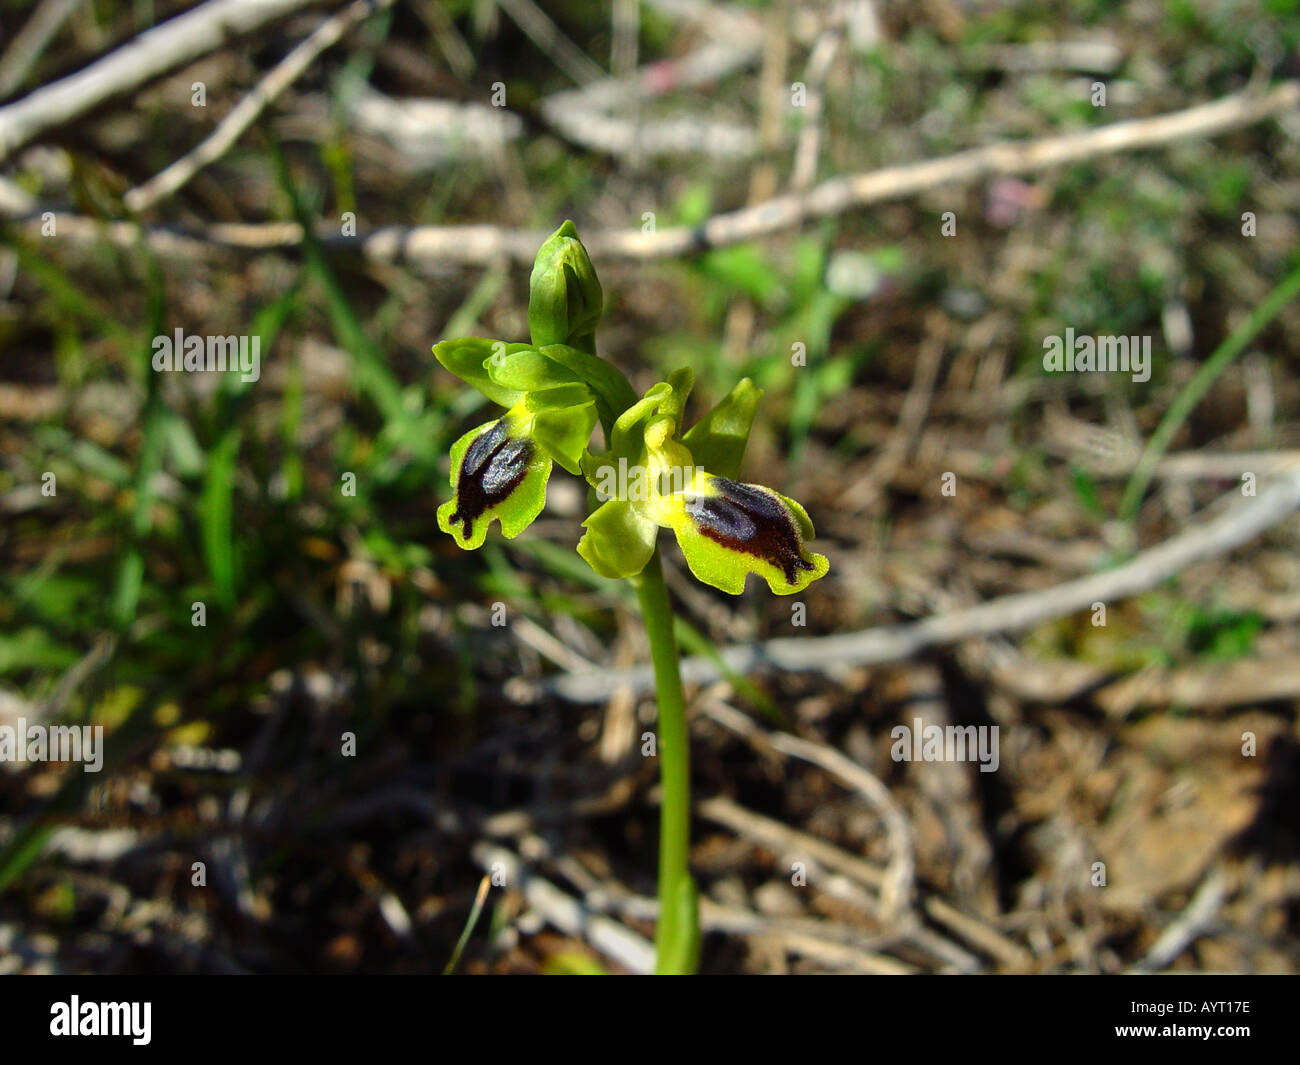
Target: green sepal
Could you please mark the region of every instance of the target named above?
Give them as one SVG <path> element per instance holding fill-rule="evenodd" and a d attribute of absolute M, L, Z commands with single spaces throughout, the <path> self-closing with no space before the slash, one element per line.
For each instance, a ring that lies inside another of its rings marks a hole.
<path fill-rule="evenodd" d="M 590 405 L 594 402 L 593 396 L 584 384 L 575 382 L 528 393 L 524 399 L 525 408 L 529 413 Z"/>
<path fill-rule="evenodd" d="M 681 441 L 690 451 L 697 463 L 711 472 L 727 478 L 735 478 L 740 469 L 753 421 L 762 392 L 749 378 L 744 378 L 716 405 L 681 437 Z"/>
<path fill-rule="evenodd" d="M 648 562 L 654 550 L 658 528 L 654 523 L 641 516 L 633 505 L 621 500 L 609 500 L 597 508 L 582 524 L 587 530 L 577 546 L 578 552 L 599 575 L 609 578 L 624 578 L 639 574 Z"/>
<path fill-rule="evenodd" d="M 586 345 L 585 339 L 594 332 L 603 311 L 603 292 L 595 271 L 572 221 L 565 221 L 539 248 L 531 275 L 528 318 L 531 337 L 534 345 L 541 347 L 553 344 Z"/>
<path fill-rule="evenodd" d="M 641 462 L 645 448 L 644 441 L 644 423 L 658 412 L 660 405 L 672 392 L 672 386 L 667 382 L 660 382 L 650 388 L 643 397 L 626 409 L 614 424 L 611 440 L 610 453 L 612 458 L 625 457 L 630 463 Z"/>
<path fill-rule="evenodd" d="M 694 376 L 689 367 L 682 367 L 672 372 L 667 380 L 668 391 L 657 407 L 657 413 L 662 416 L 667 416 L 673 419 L 678 431 L 681 429 L 686 402 L 693 388 Z"/>
<path fill-rule="evenodd" d="M 492 383 L 501 388 L 515 391 L 517 395 L 554 388 L 558 386 L 580 382 L 579 378 L 564 366 L 528 345 L 510 345 L 514 349 L 501 356 L 495 355 L 487 360 L 485 368 Z"/>
<path fill-rule="evenodd" d="M 454 497 L 440 506 L 437 513 L 439 529 L 453 536 L 461 549 L 473 550 L 483 546 L 491 521 L 499 519 L 503 535 L 508 539 L 513 538 L 536 519 L 544 507 L 546 488 L 553 462 L 546 449 L 537 445 L 529 438 L 509 433 L 511 418 L 506 417 L 471 430 L 456 441 L 451 448 L 450 481 Z M 477 439 L 498 426 L 505 428 L 510 441 L 527 450 L 523 476 L 503 498 L 491 498 L 476 513 L 465 515 L 476 506 L 462 481 L 463 474 L 481 485 L 485 474 L 493 465 L 492 460 L 484 461 L 473 474 L 463 470 L 467 453 Z"/>
<path fill-rule="evenodd" d="M 493 380 L 488 368 L 492 362 L 504 360 L 517 352 L 530 349 L 528 344 L 511 344 L 489 338 L 465 337 L 440 342 L 433 346 L 433 354 L 446 369 L 482 393 L 493 402 L 508 408 L 514 406 L 523 394 L 521 390 L 501 384 Z"/>
<path fill-rule="evenodd" d="M 547 452 L 551 457 L 570 473 L 578 474 L 582 472 L 581 461 L 591 437 L 597 414 L 593 400 L 588 396 L 586 404 L 542 409 L 535 414 L 531 435 Z M 544 392 L 530 394 L 527 401 L 531 404 L 534 396 L 540 397 L 548 395 Z"/>
<path fill-rule="evenodd" d="M 564 344 L 541 346 L 540 351 L 547 357 L 563 365 L 588 386 L 596 397 L 597 406 L 603 428 L 608 436 L 616 419 L 637 400 L 636 394 L 622 372 L 612 364 L 603 358 Z"/>

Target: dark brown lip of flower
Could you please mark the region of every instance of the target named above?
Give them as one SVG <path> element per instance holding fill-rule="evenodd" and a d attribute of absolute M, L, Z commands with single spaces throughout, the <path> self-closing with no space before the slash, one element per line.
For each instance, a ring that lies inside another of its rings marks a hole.
<path fill-rule="evenodd" d="M 450 523 L 461 522 L 463 538 L 469 539 L 473 525 L 485 511 L 507 499 L 526 477 L 533 452 L 532 442 L 526 437 L 511 437 L 502 418 L 474 439 L 464 456 L 455 487 L 457 507 L 450 517 Z"/>
<path fill-rule="evenodd" d="M 699 496 L 687 506 L 702 535 L 726 548 L 754 556 L 780 569 L 788 584 L 797 584 L 799 571 L 814 571 L 815 565 L 803 557 L 801 540 L 792 517 L 780 501 L 761 489 L 716 476 L 711 481 L 723 493 L 719 496 Z"/>

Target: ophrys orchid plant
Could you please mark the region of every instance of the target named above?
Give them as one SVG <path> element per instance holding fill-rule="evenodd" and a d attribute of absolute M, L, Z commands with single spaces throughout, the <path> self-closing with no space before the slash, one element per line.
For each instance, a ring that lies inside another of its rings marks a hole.
<path fill-rule="evenodd" d="M 594 334 L 603 310 L 603 291 L 573 224 L 567 221 L 540 247 L 531 276 L 529 310 L 530 344 L 473 337 L 444 341 L 432 348 L 439 363 L 506 410 L 503 415 L 466 433 L 451 446 L 451 498 L 438 509 L 439 526 L 465 550 L 481 547 L 494 519 L 508 539 L 517 536 L 541 513 L 553 463 L 587 480 L 596 503 L 576 550 L 601 577 L 630 580 L 637 593 L 651 649 L 657 692 L 657 744 L 662 784 L 656 971 L 663 973 L 693 973 L 699 958 L 698 895 L 689 870 L 690 799 L 688 733 L 672 611 L 656 546 L 659 528 L 671 528 L 695 578 L 733 595 L 742 593 L 749 573 L 759 574 L 776 595 L 797 594 L 828 571 L 828 559 L 805 546 L 815 535 L 807 513 L 798 503 L 768 487 L 736 481 L 761 392 L 746 378 L 688 430 L 684 425 L 686 403 L 694 378 L 689 368 L 678 369 L 639 398 L 623 373 L 596 354 Z M 590 449 L 596 422 L 601 424 L 604 450 Z"/>

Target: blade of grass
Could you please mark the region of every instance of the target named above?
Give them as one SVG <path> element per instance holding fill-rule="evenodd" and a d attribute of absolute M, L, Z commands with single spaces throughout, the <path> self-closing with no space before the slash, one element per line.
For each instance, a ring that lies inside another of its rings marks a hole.
<path fill-rule="evenodd" d="M 308 273 L 323 285 L 326 292 L 326 309 L 333 332 L 341 345 L 353 355 L 358 389 L 373 401 L 388 422 L 403 422 L 404 414 L 401 387 L 384 362 L 381 349 L 370 337 L 330 266 L 319 240 L 315 237 L 312 220 L 289 174 L 286 160 L 278 143 L 273 141 L 271 153 L 282 188 L 304 233 L 303 246 Z"/>
<path fill-rule="evenodd" d="M 487 270 L 467 296 L 462 304 L 449 318 L 439 340 L 470 335 L 475 333 L 480 317 L 498 295 L 507 278 L 506 268 L 498 266 Z"/>
<path fill-rule="evenodd" d="M 15 837 L 0 853 L 0 893 L 4 893 L 42 853 L 49 838 L 55 830 L 56 825 L 37 823 L 20 830 Z"/>
<path fill-rule="evenodd" d="M 1126 486 L 1120 505 L 1120 520 L 1132 527 L 1157 465 L 1191 412 L 1205 396 L 1221 374 L 1300 291 L 1300 266 L 1291 272 L 1219 346 L 1186 384 L 1155 430 Z"/>
<path fill-rule="evenodd" d="M 47 291 L 59 309 L 89 325 L 93 325 L 119 343 L 128 344 L 132 341 L 131 331 L 114 316 L 112 307 L 85 294 L 72 278 L 56 264 L 42 255 L 31 243 L 11 233 L 8 241 L 16 252 L 20 267 Z"/>
<path fill-rule="evenodd" d="M 152 372 L 152 337 L 162 334 L 165 308 L 165 290 L 159 263 L 149 254 L 148 273 L 150 287 L 148 324 L 139 357 L 145 369 L 146 398 L 143 409 L 143 438 L 135 480 L 135 500 L 130 525 L 131 543 L 121 557 L 114 593 L 111 598 L 111 619 L 120 631 L 125 630 L 134 618 L 143 587 L 145 568 L 141 544 L 152 526 L 152 510 L 155 497 L 155 475 L 161 470 L 166 446 L 168 413 L 161 396 L 159 374 Z"/>
<path fill-rule="evenodd" d="M 199 505 L 203 550 L 218 601 L 227 610 L 234 605 L 236 597 L 236 578 L 232 526 L 234 478 L 242 435 L 238 427 L 231 427 L 210 454 Z"/>
<path fill-rule="evenodd" d="M 443 971 L 443 975 L 453 975 L 473 930 L 478 921 L 486 901 L 491 884 L 490 876 L 484 876 L 480 883 L 466 923 L 453 951 L 451 957 Z"/>

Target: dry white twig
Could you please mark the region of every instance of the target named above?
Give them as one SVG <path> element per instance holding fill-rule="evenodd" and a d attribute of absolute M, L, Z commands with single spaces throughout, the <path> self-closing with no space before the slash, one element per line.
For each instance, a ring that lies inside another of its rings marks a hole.
<path fill-rule="evenodd" d="M 715 217 L 698 227 L 678 226 L 647 233 L 638 228 L 584 233 L 584 241 L 595 260 L 652 260 L 683 255 L 763 237 L 795 227 L 805 221 L 954 184 L 969 183 L 994 174 L 1029 173 L 1129 151 L 1148 149 L 1195 137 L 1212 137 L 1281 115 L 1300 106 L 1300 81 L 1284 83 L 1261 95 L 1239 94 L 1165 115 L 1124 121 L 1097 128 L 1021 142 L 1000 142 L 937 159 L 889 167 L 826 181 L 802 193 L 792 193 Z M 387 227 L 353 238 L 340 237 L 336 231 L 322 231 L 321 240 L 336 247 L 358 247 L 367 258 L 385 262 L 492 265 L 507 260 L 530 264 L 545 234 L 487 225 Z M 297 223 L 213 225 L 194 235 L 154 226 L 140 230 L 131 225 L 62 214 L 58 219 L 60 235 L 80 239 L 104 238 L 130 246 L 143 238 L 157 254 L 193 255 L 209 243 L 247 251 L 299 245 L 303 235 Z M 6 125 L 0 108 L 0 145 Z M 29 219 L 27 225 L 40 229 L 38 216 Z"/>
<path fill-rule="evenodd" d="M 130 211 L 140 211 L 175 193 L 200 170 L 225 154 L 256 120 L 263 110 L 300 77 L 323 52 L 337 42 L 347 30 L 373 13 L 391 6 L 394 0 L 355 0 L 349 6 L 326 20 L 277 64 L 237 106 L 223 118 L 214 131 L 196 147 L 153 177 L 125 194 L 124 203 Z"/>
<path fill-rule="evenodd" d="M 840 44 L 840 33 L 838 29 L 828 29 L 815 42 L 804 77 L 806 94 L 802 124 L 797 145 L 790 184 L 793 191 L 800 191 L 812 184 L 820 157 L 823 126 L 822 117 L 824 102 L 824 83 Z"/>
<path fill-rule="evenodd" d="M 1228 895 L 1228 881 L 1222 869 L 1216 865 L 1206 876 L 1179 917 L 1165 931 L 1147 953 L 1130 971 L 1134 973 L 1150 973 L 1166 968 L 1198 938 L 1209 930 Z"/>
<path fill-rule="evenodd" d="M 972 608 L 958 610 L 912 623 L 886 626 L 854 633 L 811 638 L 780 638 L 757 644 L 729 647 L 719 652 L 728 670 L 743 675 L 766 669 L 817 671 L 874 665 L 906 659 L 928 648 L 1018 630 L 1091 607 L 1092 602 L 1110 603 L 1148 590 L 1196 563 L 1225 554 L 1249 542 L 1300 510 L 1300 473 L 1292 471 L 1263 489 L 1256 498 L 1243 498 L 1237 490 L 1224 497 L 1227 509 L 1218 517 L 1138 554 L 1124 565 L 1041 590 L 1004 596 Z M 642 693 L 653 689 L 653 673 L 648 665 L 627 670 L 557 676 L 540 682 L 542 689 L 577 702 L 601 702 L 623 687 Z M 683 680 L 694 685 L 719 680 L 723 670 L 710 658 L 692 657 L 682 661 Z"/>
<path fill-rule="evenodd" d="M 84 0 L 44 0 L 12 40 L 0 59 L 0 97 L 7 96 L 20 85 L 51 39 L 58 31 L 66 20 Z"/>
<path fill-rule="evenodd" d="M 605 72 L 583 51 L 567 37 L 543 10 L 530 0 L 495 0 L 498 4 L 533 42 L 544 53 L 578 85 L 605 79 Z"/>
<path fill-rule="evenodd" d="M 210 0 L 202 5 L 146 31 L 84 69 L 41 88 L 0 109 L 0 161 L 34 139 L 81 116 L 109 99 L 133 90 L 166 73 L 313 2 L 309 0 Z"/>
<path fill-rule="evenodd" d="M 580 902 L 562 891 L 549 881 L 530 872 L 513 852 L 505 848 L 481 842 L 472 848 L 473 859 L 487 872 L 499 871 L 504 874 L 508 884 L 521 892 L 527 904 L 560 931 L 588 942 L 593 948 L 636 974 L 648 974 L 654 970 L 655 954 L 653 945 L 643 937 L 610 917 L 589 912 Z"/>
<path fill-rule="evenodd" d="M 705 704 L 704 711 L 713 721 L 748 739 L 784 754 L 816 765 L 862 795 L 881 819 L 890 841 L 891 857 L 879 883 L 881 916 L 886 923 L 894 922 L 911 907 L 915 881 L 915 864 L 910 830 L 906 819 L 887 788 L 873 773 L 834 748 L 789 734 L 764 730 L 748 716 L 719 700 L 711 700 Z"/>

